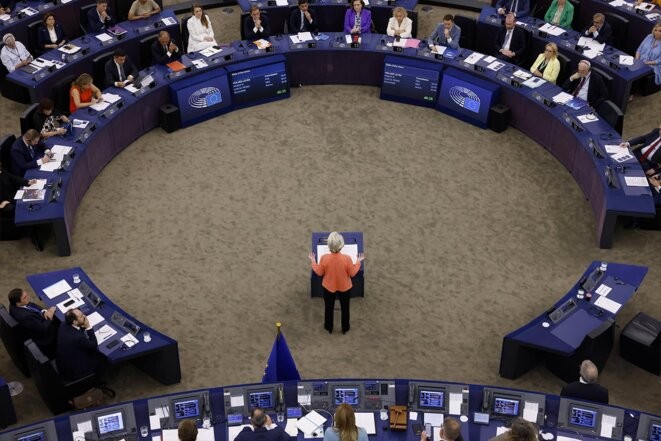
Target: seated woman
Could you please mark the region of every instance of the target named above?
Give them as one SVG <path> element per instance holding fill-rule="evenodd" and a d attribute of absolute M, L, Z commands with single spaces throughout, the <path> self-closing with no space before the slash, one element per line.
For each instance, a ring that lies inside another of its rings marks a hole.
<path fill-rule="evenodd" d="M 336 408 L 334 419 L 334 426 L 326 429 L 323 440 L 326 441 L 368 441 L 368 437 L 365 428 L 357 427 L 355 421 L 355 414 L 353 409 L 350 405 L 343 403 Z"/>
<path fill-rule="evenodd" d="M 60 126 L 69 122 L 69 119 L 54 107 L 53 101 L 47 98 L 41 100 L 37 109 L 33 116 L 33 128 L 40 132 L 43 139 L 58 135 L 63 135 L 67 130 Z"/>
<path fill-rule="evenodd" d="M 636 51 L 635 58 L 641 60 L 653 69 L 655 77 L 655 82 L 657 85 L 661 85 L 661 23 L 656 23 L 652 29 L 652 33 L 643 40 Z"/>
<path fill-rule="evenodd" d="M 193 16 L 188 19 L 187 27 L 189 34 L 188 45 L 187 52 L 193 52 L 199 51 L 209 47 L 218 45 L 214 37 L 214 32 L 209 17 L 204 12 L 202 6 L 194 4 L 192 8 Z"/>
<path fill-rule="evenodd" d="M 363 8 L 364 4 L 363 0 L 352 0 L 352 7 L 346 11 L 344 23 L 344 32 L 348 34 L 354 34 L 371 33 L 371 11 Z"/>
<path fill-rule="evenodd" d="M 560 63 L 557 57 L 558 51 L 557 45 L 554 43 L 548 43 L 545 47 L 545 52 L 539 55 L 531 67 L 530 70 L 534 75 L 555 84 L 560 70 Z"/>
<path fill-rule="evenodd" d="M 395 7 L 393 10 L 393 16 L 389 20 L 387 27 L 387 34 L 390 36 L 405 38 L 411 38 L 412 26 L 412 20 L 407 17 L 407 11 L 402 7 Z"/>
<path fill-rule="evenodd" d="M 101 91 L 94 85 L 91 75 L 84 73 L 79 76 L 72 84 L 70 91 L 70 114 L 81 108 L 88 107 L 103 100 Z"/>
<path fill-rule="evenodd" d="M 574 6 L 566 0 L 553 0 L 546 13 L 543 19 L 547 22 L 565 29 L 570 29 L 574 13 Z"/>
<path fill-rule="evenodd" d="M 64 45 L 67 41 L 61 26 L 56 21 L 53 13 L 48 12 L 44 15 L 43 24 L 38 30 L 38 47 L 39 51 L 43 52 L 48 50 L 57 48 Z"/>

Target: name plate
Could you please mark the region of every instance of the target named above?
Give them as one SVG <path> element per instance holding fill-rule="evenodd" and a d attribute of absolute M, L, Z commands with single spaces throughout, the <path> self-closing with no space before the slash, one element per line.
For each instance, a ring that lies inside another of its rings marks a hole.
<path fill-rule="evenodd" d="M 350 45 L 351 48 L 360 48 L 360 43 L 356 42 L 352 42 Z"/>
<path fill-rule="evenodd" d="M 310 48 L 315 48 L 317 47 L 317 43 L 315 42 L 308 42 L 307 47 Z"/>

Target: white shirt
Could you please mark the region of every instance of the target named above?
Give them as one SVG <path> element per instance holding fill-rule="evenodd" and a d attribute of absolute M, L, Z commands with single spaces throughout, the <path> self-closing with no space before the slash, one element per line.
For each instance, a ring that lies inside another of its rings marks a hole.
<path fill-rule="evenodd" d="M 582 86 L 577 95 L 577 97 L 582 99 L 587 102 L 588 102 L 588 95 L 589 83 L 591 75 L 589 74 L 588 74 L 583 85 Z"/>
<path fill-rule="evenodd" d="M 25 47 L 20 41 L 15 41 L 15 48 L 9 48 L 6 44 L 2 49 L 0 53 L 0 58 L 3 64 L 9 72 L 13 72 L 15 69 L 17 64 L 27 59 L 31 56 Z"/>
<path fill-rule="evenodd" d="M 400 31 L 400 37 L 405 38 L 411 38 L 412 26 L 412 21 L 409 17 L 405 17 L 400 25 L 395 17 L 390 17 L 387 28 L 387 34 L 390 36 L 394 36 L 396 31 Z"/>
<path fill-rule="evenodd" d="M 512 36 L 514 29 L 512 29 L 506 31 L 506 34 L 502 49 L 508 50 L 511 48 L 510 47 Z"/>
<path fill-rule="evenodd" d="M 189 19 L 187 23 L 187 28 L 189 33 L 188 48 L 188 52 L 199 51 L 211 46 L 217 45 L 217 44 L 214 38 L 214 32 L 210 21 L 208 15 L 205 15 L 208 23 L 208 27 L 206 27 L 202 24 L 201 20 L 194 16 Z M 211 37 L 214 41 L 205 41 L 205 37 Z"/>

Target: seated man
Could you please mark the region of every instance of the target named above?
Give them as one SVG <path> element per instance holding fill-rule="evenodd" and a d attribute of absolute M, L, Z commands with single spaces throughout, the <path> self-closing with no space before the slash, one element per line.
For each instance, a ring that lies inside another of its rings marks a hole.
<path fill-rule="evenodd" d="M 545 21 L 552 24 L 563 28 L 564 29 L 570 29 L 574 13 L 574 5 L 566 0 L 553 0 L 544 17 Z"/>
<path fill-rule="evenodd" d="M 166 31 L 160 31 L 158 39 L 152 44 L 151 50 L 152 64 L 160 64 L 164 65 L 177 60 L 181 59 L 181 53 L 179 49 L 171 39 L 169 33 Z"/>
<path fill-rule="evenodd" d="M 180 422 L 178 426 L 178 435 L 179 441 L 196 441 L 198 433 L 198 430 L 195 421 L 191 419 L 187 419 Z"/>
<path fill-rule="evenodd" d="M 578 70 L 565 81 L 562 87 L 565 91 L 588 102 L 591 107 L 596 108 L 605 100 L 608 98 L 608 91 L 601 76 L 592 71 L 590 62 L 587 60 L 581 60 L 578 65 Z"/>
<path fill-rule="evenodd" d="M 129 59 L 123 49 L 119 48 L 114 51 L 113 58 L 107 61 L 104 68 L 105 70 L 105 79 L 106 87 L 114 86 L 121 88 L 133 81 L 138 75 L 138 71 L 134 64 Z"/>
<path fill-rule="evenodd" d="M 251 427 L 244 427 L 242 431 L 236 436 L 235 441 L 290 441 L 289 435 L 280 427 L 274 424 L 273 423 L 269 415 L 265 413 L 263 409 L 257 407 L 252 410 L 250 419 Z"/>
<path fill-rule="evenodd" d="M 113 26 L 115 23 L 114 19 L 111 17 L 109 8 L 106 0 L 97 0 L 96 4 L 96 8 L 90 9 L 87 14 L 88 23 L 87 30 L 90 33 L 99 33 L 104 31 L 108 28 Z"/>
<path fill-rule="evenodd" d="M 529 13 L 530 9 L 530 5 L 529 0 L 498 0 L 495 6 L 499 15 L 504 16 L 511 13 L 517 18 L 526 17 Z"/>
<path fill-rule="evenodd" d="M 443 441 L 463 441 L 463 438 L 461 434 L 461 424 L 457 419 L 450 417 L 444 418 L 444 420 L 439 430 L 439 436 L 438 440 Z M 428 436 L 433 439 L 432 434 L 427 434 L 424 430 L 421 434 L 420 441 L 426 441 Z"/>
<path fill-rule="evenodd" d="M 580 375 L 579 380 L 564 386 L 560 392 L 560 396 L 565 397 L 569 397 L 601 403 L 608 404 L 609 400 L 607 389 L 597 384 L 598 374 L 598 369 L 592 361 L 588 360 L 584 360 L 580 367 Z"/>
<path fill-rule="evenodd" d="M 16 41 L 12 33 L 6 33 L 2 39 L 4 45 L 0 51 L 0 58 L 7 71 L 10 72 L 30 64 L 33 59 L 31 55 L 20 41 Z"/>
<path fill-rule="evenodd" d="M 513 14 L 508 14 L 505 19 L 505 24 L 497 33 L 494 45 L 494 55 L 500 59 L 517 65 L 522 62 L 525 54 L 526 44 L 526 38 L 523 30 L 515 26 L 515 18 Z"/>
<path fill-rule="evenodd" d="M 97 348 L 97 339 L 88 319 L 78 308 L 67 311 L 65 315 L 65 322 L 59 328 L 58 332 L 56 358 L 57 366 L 61 377 L 67 381 L 75 381 L 93 373 L 98 381 L 106 367 L 106 361 Z"/>
<path fill-rule="evenodd" d="M 299 32 L 317 32 L 318 28 L 318 24 L 315 18 L 314 10 L 309 9 L 309 5 L 308 0 L 298 0 L 298 10 L 292 10 L 288 20 L 288 30 L 290 34 L 295 34 Z"/>
<path fill-rule="evenodd" d="M 55 356 L 56 338 L 59 321 L 54 319 L 55 307 L 45 309 L 30 301 L 30 297 L 26 290 L 15 288 L 10 291 L 8 295 L 10 315 L 21 325 L 26 337 L 33 340 L 47 357 L 52 358 Z"/>
<path fill-rule="evenodd" d="M 262 14 L 257 6 L 251 6 L 250 15 L 244 22 L 244 31 L 245 39 L 251 41 L 261 39 L 267 39 L 270 37 L 271 33 L 268 19 L 265 14 Z"/>
<path fill-rule="evenodd" d="M 34 129 L 30 129 L 23 135 L 15 140 L 11 148 L 10 153 L 11 162 L 10 171 L 16 176 L 23 177 L 27 169 L 37 168 L 45 163 L 49 162 L 52 157 L 50 150 L 40 143 L 40 134 Z"/>
<path fill-rule="evenodd" d="M 521 441 L 538 441 L 538 430 L 534 424 L 521 417 L 518 417 L 512 421 L 510 430 L 500 434 L 495 437 L 490 439 L 489 441 L 508 441 L 512 440 Z"/>
<path fill-rule="evenodd" d="M 453 15 L 448 14 L 443 17 L 443 23 L 439 23 L 436 28 L 432 33 L 430 37 L 432 44 L 449 47 L 452 49 L 459 49 L 459 44 L 461 33 L 461 29 L 455 24 Z"/>
<path fill-rule="evenodd" d="M 595 39 L 597 42 L 602 43 L 610 44 L 613 34 L 612 29 L 608 23 L 606 22 L 604 14 L 600 13 L 596 13 L 593 17 L 593 23 L 589 27 L 584 30 L 583 35 Z"/>
<path fill-rule="evenodd" d="M 160 12 L 161 10 L 160 6 L 153 0 L 135 0 L 132 4 L 128 14 L 128 20 L 136 20 L 149 17 Z"/>
<path fill-rule="evenodd" d="M 13 9 L 14 9 L 15 5 L 15 0 L 0 0 L 0 14 L 10 14 Z"/>

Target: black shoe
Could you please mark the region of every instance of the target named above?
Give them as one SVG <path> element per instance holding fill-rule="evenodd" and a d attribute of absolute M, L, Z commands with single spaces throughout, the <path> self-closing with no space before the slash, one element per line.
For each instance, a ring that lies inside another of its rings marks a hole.
<path fill-rule="evenodd" d="M 347 330 L 343 330 L 342 333 L 344 335 L 349 332 L 350 329 L 345 329 Z"/>
<path fill-rule="evenodd" d="M 332 328 L 324 327 L 325 330 L 330 334 L 332 334 L 333 330 Z"/>

